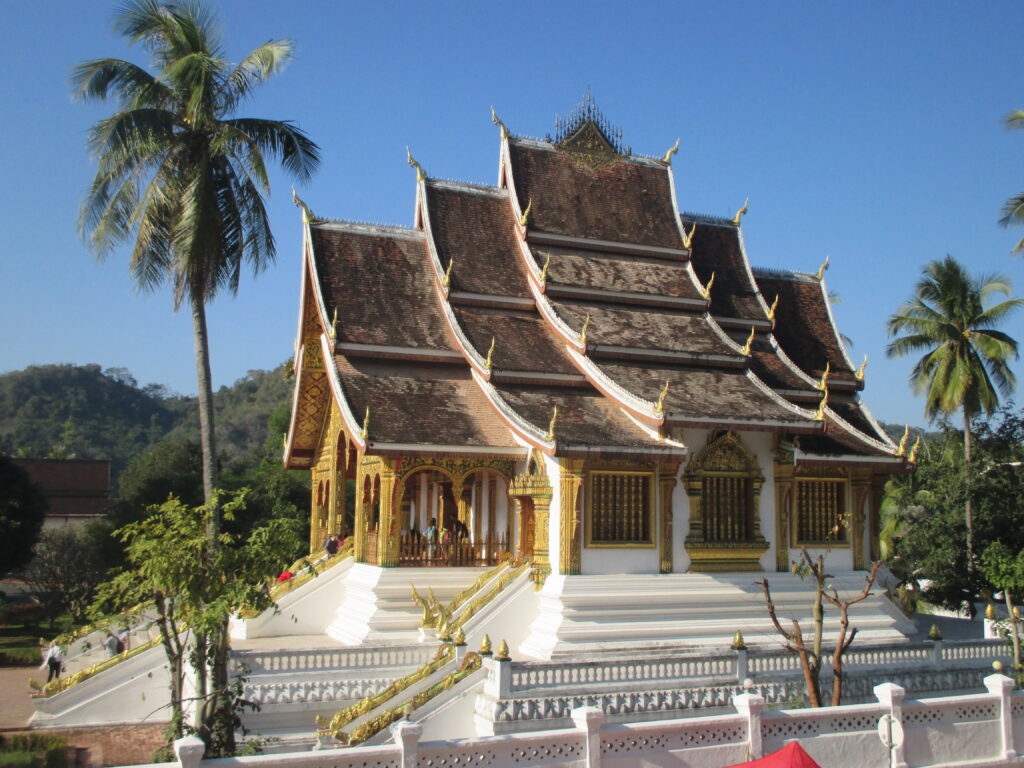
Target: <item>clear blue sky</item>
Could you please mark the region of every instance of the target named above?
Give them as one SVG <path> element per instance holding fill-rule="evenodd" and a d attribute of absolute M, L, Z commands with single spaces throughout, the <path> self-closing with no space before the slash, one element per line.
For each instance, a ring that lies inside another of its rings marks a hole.
<path fill-rule="evenodd" d="M 750 197 L 743 233 L 754 265 L 812 271 L 831 254 L 827 283 L 844 300 L 835 308 L 841 329 L 854 340 L 851 357 L 870 356 L 865 400 L 878 418 L 922 424 L 921 406 L 905 384 L 911 362 L 885 360 L 885 319 L 908 297 L 924 263 L 950 253 L 978 272 L 1006 272 L 1024 293 L 1024 261 L 1008 254 L 1024 231 L 996 227 L 1000 204 L 1024 188 L 1024 133 L 1004 130 L 1002 120 L 1011 109 L 1024 108 L 1020 75 L 1024 4 L 1013 2 L 692 2 L 615 4 L 598 2 L 418 3 L 274 2 L 223 0 L 216 4 L 233 60 L 272 36 L 295 40 L 296 60 L 243 111 L 257 116 L 296 120 L 323 147 L 323 170 L 300 194 L 319 215 L 411 225 L 415 177 L 404 161 L 407 144 L 432 176 L 496 183 L 498 135 L 488 116 L 491 103 L 513 132 L 540 137 L 552 130 L 554 115 L 571 111 L 586 86 L 635 152 L 659 155 L 681 136 L 681 150 L 673 162 L 681 209 L 729 216 Z M 0 371 L 59 361 L 128 367 L 142 383 L 161 382 L 184 394 L 196 390 L 189 314 L 172 315 L 169 292 L 136 294 L 121 253 L 97 265 L 76 235 L 77 206 L 94 170 L 84 148 L 86 129 L 108 109 L 71 102 L 67 74 L 81 60 L 110 56 L 148 62 L 110 31 L 114 3 L 65 0 L 4 4 L 6 61 L 0 85 L 5 140 L 0 141 L 2 250 Z M 284 175 L 276 175 L 269 208 L 278 244 L 278 263 L 254 280 L 246 276 L 238 298 L 218 297 L 209 314 L 215 384 L 229 384 L 250 369 L 273 367 L 291 354 L 297 315 L 300 226 Z M 1024 340 L 1024 313 L 1007 330 Z"/>

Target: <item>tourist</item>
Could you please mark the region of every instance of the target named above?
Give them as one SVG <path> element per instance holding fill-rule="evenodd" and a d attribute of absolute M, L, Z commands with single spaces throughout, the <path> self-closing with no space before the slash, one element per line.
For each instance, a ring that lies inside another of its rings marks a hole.
<path fill-rule="evenodd" d="M 336 555 L 339 549 L 339 543 L 337 535 L 332 534 L 327 537 L 324 545 L 324 549 L 329 557 Z"/>
<path fill-rule="evenodd" d="M 427 554 L 428 560 L 433 560 L 435 555 L 435 550 L 438 539 L 438 532 L 436 518 L 431 518 L 429 525 L 423 532 L 424 535 L 427 541 Z"/>
<path fill-rule="evenodd" d="M 59 679 L 63 668 L 64 658 L 59 645 L 55 639 L 44 654 L 42 663 L 40 669 L 49 669 L 47 683 L 55 679 Z"/>
<path fill-rule="evenodd" d="M 120 651 L 119 647 L 120 643 L 117 637 L 113 633 L 108 631 L 103 643 L 106 653 L 107 658 L 112 658 L 118 655 Z"/>
<path fill-rule="evenodd" d="M 127 628 L 121 628 L 116 631 L 116 635 L 120 645 L 119 652 L 124 652 L 129 650 L 129 639 L 130 641 L 129 633 Z"/>

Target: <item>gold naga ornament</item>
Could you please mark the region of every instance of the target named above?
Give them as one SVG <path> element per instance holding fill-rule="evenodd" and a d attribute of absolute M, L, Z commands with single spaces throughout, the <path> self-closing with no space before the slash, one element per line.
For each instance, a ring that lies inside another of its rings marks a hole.
<path fill-rule="evenodd" d="M 443 278 L 442 283 L 445 288 L 449 288 L 451 283 L 451 274 L 454 261 L 454 257 L 451 257 L 448 264 Z"/>
<path fill-rule="evenodd" d="M 503 141 L 508 138 L 510 134 L 505 124 L 497 115 L 493 105 L 491 105 L 491 118 L 493 123 L 499 127 L 500 131 L 500 137 Z"/>
<path fill-rule="evenodd" d="M 311 210 L 303 200 L 298 196 L 293 185 L 292 190 L 292 200 L 295 205 L 301 209 L 302 213 L 302 219 L 303 223 L 309 223 L 315 218 Z"/>
<path fill-rule="evenodd" d="M 817 421 L 824 421 L 825 417 L 825 409 L 828 403 L 829 397 L 829 392 L 826 385 L 826 387 L 823 392 L 823 396 L 815 413 L 814 418 Z"/>
<path fill-rule="evenodd" d="M 824 391 L 827 386 L 827 382 L 830 375 L 830 363 L 828 360 L 826 363 L 826 367 L 821 378 L 816 387 L 820 391 Z"/>
<path fill-rule="evenodd" d="M 427 174 L 419 163 L 414 159 L 408 146 L 407 147 L 407 163 L 416 170 L 417 182 L 421 182 L 427 180 Z"/>
<path fill-rule="evenodd" d="M 906 449 L 910 431 L 909 429 L 909 425 L 906 425 L 904 433 L 899 442 L 896 454 L 898 456 L 902 456 L 906 455 Z"/>
<path fill-rule="evenodd" d="M 680 144 L 680 140 L 678 137 L 674 145 L 666 151 L 661 160 L 661 162 L 667 165 L 671 165 L 672 156 L 679 151 Z"/>
<path fill-rule="evenodd" d="M 819 281 L 819 282 L 823 280 L 824 274 L 828 269 L 830 265 L 830 255 L 827 255 L 825 260 L 819 268 L 814 278 Z"/>
<path fill-rule="evenodd" d="M 365 412 L 364 420 L 361 432 L 361 436 L 362 440 L 366 441 L 368 437 L 368 430 L 370 419 L 370 406 L 368 405 Z"/>
<path fill-rule="evenodd" d="M 861 365 L 855 373 L 855 378 L 859 381 L 863 381 L 865 376 L 866 367 L 868 362 L 868 356 L 865 354 Z"/>
<path fill-rule="evenodd" d="M 555 439 L 555 429 L 558 418 L 558 407 L 554 405 L 551 421 L 550 419 L 548 434 L 547 432 L 546 440 L 553 443 Z"/>
<path fill-rule="evenodd" d="M 659 395 L 654 411 L 660 413 L 664 413 L 664 403 L 669 390 L 669 380 L 666 380 L 665 384 Z"/>
<path fill-rule="evenodd" d="M 335 307 L 333 314 L 331 325 L 329 331 L 329 335 L 332 340 L 337 338 L 338 310 L 339 308 Z"/>
<path fill-rule="evenodd" d="M 485 368 L 489 371 L 492 367 L 492 359 L 496 341 L 492 335 L 492 340 L 490 345 L 485 363 Z"/>
<path fill-rule="evenodd" d="M 528 199 L 528 204 L 526 208 L 522 213 L 519 218 L 519 222 L 521 227 L 525 229 L 528 225 L 529 217 L 532 210 L 532 198 Z"/>
<path fill-rule="evenodd" d="M 578 340 L 581 345 L 586 346 L 587 342 L 587 335 L 591 320 L 589 311 L 587 312 L 585 318 L 585 319 L 578 337 Z"/>
<path fill-rule="evenodd" d="M 546 281 L 551 261 L 551 253 L 546 254 L 545 262 L 541 271 L 540 275 L 540 279 L 542 282 Z"/>
<path fill-rule="evenodd" d="M 918 454 L 920 448 L 921 442 L 921 437 L 922 436 L 918 435 L 910 451 L 908 458 L 908 462 L 912 464 L 916 463 Z"/>
<path fill-rule="evenodd" d="M 740 225 L 741 219 L 748 211 L 749 199 L 748 197 L 745 202 L 741 208 L 737 211 L 732 220 L 733 224 L 738 227 Z"/>
<path fill-rule="evenodd" d="M 768 314 L 768 319 L 774 323 L 775 317 L 776 312 L 779 301 L 779 294 L 776 294 L 775 298 L 769 309 Z"/>
<path fill-rule="evenodd" d="M 755 328 L 752 326 L 748 337 L 741 351 L 744 356 L 749 356 L 751 353 L 752 345 L 755 338 Z"/>
<path fill-rule="evenodd" d="M 705 300 L 710 300 L 711 295 L 711 291 L 715 281 L 715 272 L 713 271 L 707 284 L 700 292 L 702 296 Z"/>
<path fill-rule="evenodd" d="M 693 237 L 697 226 L 696 222 L 693 222 L 690 232 L 687 234 L 684 227 L 683 232 L 683 240 L 684 248 L 691 249 Z"/>

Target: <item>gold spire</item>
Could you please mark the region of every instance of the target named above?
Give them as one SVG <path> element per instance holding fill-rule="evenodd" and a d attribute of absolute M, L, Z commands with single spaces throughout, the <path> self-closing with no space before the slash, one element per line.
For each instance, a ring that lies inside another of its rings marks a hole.
<path fill-rule="evenodd" d="M 769 309 L 768 315 L 768 319 L 774 322 L 775 318 L 775 315 L 779 300 L 779 294 L 776 294 L 775 298 Z"/>
<path fill-rule="evenodd" d="M 426 180 L 427 176 L 421 165 L 414 159 L 408 146 L 407 147 L 407 161 L 410 166 L 416 169 L 417 179 L 417 183 Z"/>
<path fill-rule="evenodd" d="M 532 198 L 528 199 L 528 204 L 526 208 L 522 213 L 519 219 L 519 223 L 524 229 L 527 227 L 529 218 L 532 208 Z"/>
<path fill-rule="evenodd" d="M 451 278 L 451 274 L 454 261 L 454 257 L 450 258 L 450 259 L 443 278 L 442 283 L 445 288 L 450 287 Z"/>
<path fill-rule="evenodd" d="M 918 435 L 910 451 L 908 458 L 908 463 L 916 463 L 919 450 L 921 442 L 921 437 L 922 436 Z"/>
<path fill-rule="evenodd" d="M 755 338 L 755 328 L 752 326 L 748 337 L 745 344 L 742 349 L 742 353 L 745 357 L 751 354 L 752 344 Z"/>
<path fill-rule="evenodd" d="M 831 362 L 827 361 L 825 370 L 820 380 L 816 386 L 817 390 L 824 391 L 827 387 L 827 383 L 830 373 L 830 363 Z"/>
<path fill-rule="evenodd" d="M 671 165 L 671 160 L 673 155 L 678 152 L 680 144 L 680 140 L 681 139 L 677 138 L 676 142 L 670 149 L 666 151 L 662 159 L 662 162 L 668 165 Z"/>
<path fill-rule="evenodd" d="M 509 648 L 506 640 L 503 639 L 499 644 L 495 658 L 501 661 L 509 660 Z"/>
<path fill-rule="evenodd" d="M 331 339 L 336 339 L 337 335 L 338 311 L 336 306 L 333 313 L 331 327 L 329 331 L 329 335 Z"/>
<path fill-rule="evenodd" d="M 492 652 L 492 645 L 491 640 L 488 634 L 485 634 L 482 639 L 479 651 L 480 655 L 490 655 Z"/>
<path fill-rule="evenodd" d="M 897 450 L 896 456 L 904 456 L 906 453 L 906 448 L 909 437 L 910 430 L 909 429 L 909 425 L 906 425 L 904 433 L 900 440 Z"/>
<path fill-rule="evenodd" d="M 492 360 L 493 354 L 495 347 L 495 338 L 496 337 L 492 336 L 492 340 L 490 345 L 485 363 L 485 368 L 489 370 L 492 368 Z"/>
<path fill-rule="evenodd" d="M 826 385 L 826 387 L 823 391 L 823 396 L 815 413 L 814 420 L 819 421 L 824 421 L 825 417 L 825 411 L 829 398 L 829 392 Z"/>
<path fill-rule="evenodd" d="M 669 382 L 667 379 L 660 393 L 654 410 L 659 413 L 664 413 L 664 402 L 669 390 Z"/>
<path fill-rule="evenodd" d="M 361 433 L 361 438 L 365 441 L 368 437 L 368 430 L 370 419 L 370 406 L 367 406 L 366 408 L 363 425 Z"/>
<path fill-rule="evenodd" d="M 868 360 L 868 356 L 865 354 L 864 358 L 861 365 L 855 374 L 855 378 L 859 381 L 863 381 L 865 376 L 866 367 Z"/>
<path fill-rule="evenodd" d="M 502 140 L 508 138 L 509 132 L 506 126 L 501 119 L 497 116 L 493 105 L 491 105 L 491 116 L 492 122 L 500 127 L 500 136 Z"/>
<path fill-rule="evenodd" d="M 590 314 L 588 311 L 587 313 L 578 338 L 579 343 L 585 346 L 587 343 L 587 336 L 590 323 Z"/>
<path fill-rule="evenodd" d="M 293 185 L 292 190 L 292 199 L 294 204 L 302 209 L 302 219 L 303 223 L 308 223 L 312 221 L 314 217 L 312 212 L 303 200 L 298 196 Z"/>
<path fill-rule="evenodd" d="M 749 198 L 747 198 L 744 204 L 737 212 L 733 218 L 733 224 L 739 227 L 742 216 L 746 214 L 748 211 Z"/>
<path fill-rule="evenodd" d="M 827 255 L 825 260 L 819 268 L 815 276 L 818 281 L 824 280 L 823 279 L 825 271 L 829 268 L 830 262 L 830 257 L 831 256 Z"/>
<path fill-rule="evenodd" d="M 551 256 L 550 252 L 546 254 L 546 258 L 540 276 L 541 281 L 546 281 L 548 272 L 550 265 L 551 260 Z"/>
<path fill-rule="evenodd" d="M 690 232 L 687 234 L 684 227 L 683 236 L 683 240 L 684 248 L 689 249 L 691 248 L 693 238 L 697 224 L 693 222 Z"/>
<path fill-rule="evenodd" d="M 461 646 L 466 644 L 464 629 L 460 626 L 455 629 L 455 631 L 452 638 L 455 644 Z"/>
<path fill-rule="evenodd" d="M 737 630 L 734 636 L 731 646 L 733 650 L 746 650 L 747 646 L 745 645 L 745 641 L 741 631 Z"/>
<path fill-rule="evenodd" d="M 549 425 L 549 429 L 546 438 L 547 441 L 552 442 L 555 440 L 555 427 L 557 423 L 558 415 L 558 409 L 556 405 L 553 409 L 552 417 Z"/>
<path fill-rule="evenodd" d="M 715 272 L 713 271 L 709 280 L 706 286 L 700 291 L 702 296 L 706 300 L 710 300 L 711 292 L 713 286 L 715 281 Z"/>

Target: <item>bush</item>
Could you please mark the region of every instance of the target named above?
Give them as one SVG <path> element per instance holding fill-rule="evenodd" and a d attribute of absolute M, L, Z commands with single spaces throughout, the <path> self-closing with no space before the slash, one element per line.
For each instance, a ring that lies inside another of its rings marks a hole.
<path fill-rule="evenodd" d="M 23 602 L 14 604 L 7 603 L 0 611 L 0 625 L 37 625 L 47 616 L 47 607 L 43 604 L 35 602 Z"/>
<path fill-rule="evenodd" d="M 25 666 L 35 666 L 39 664 L 41 660 L 40 650 L 34 648 L 7 648 L 0 651 L 0 667 Z"/>
<path fill-rule="evenodd" d="M 68 768 L 66 739 L 54 735 L 17 733 L 8 735 L 0 735 L 0 768 L 16 767 L 21 768 Z"/>

